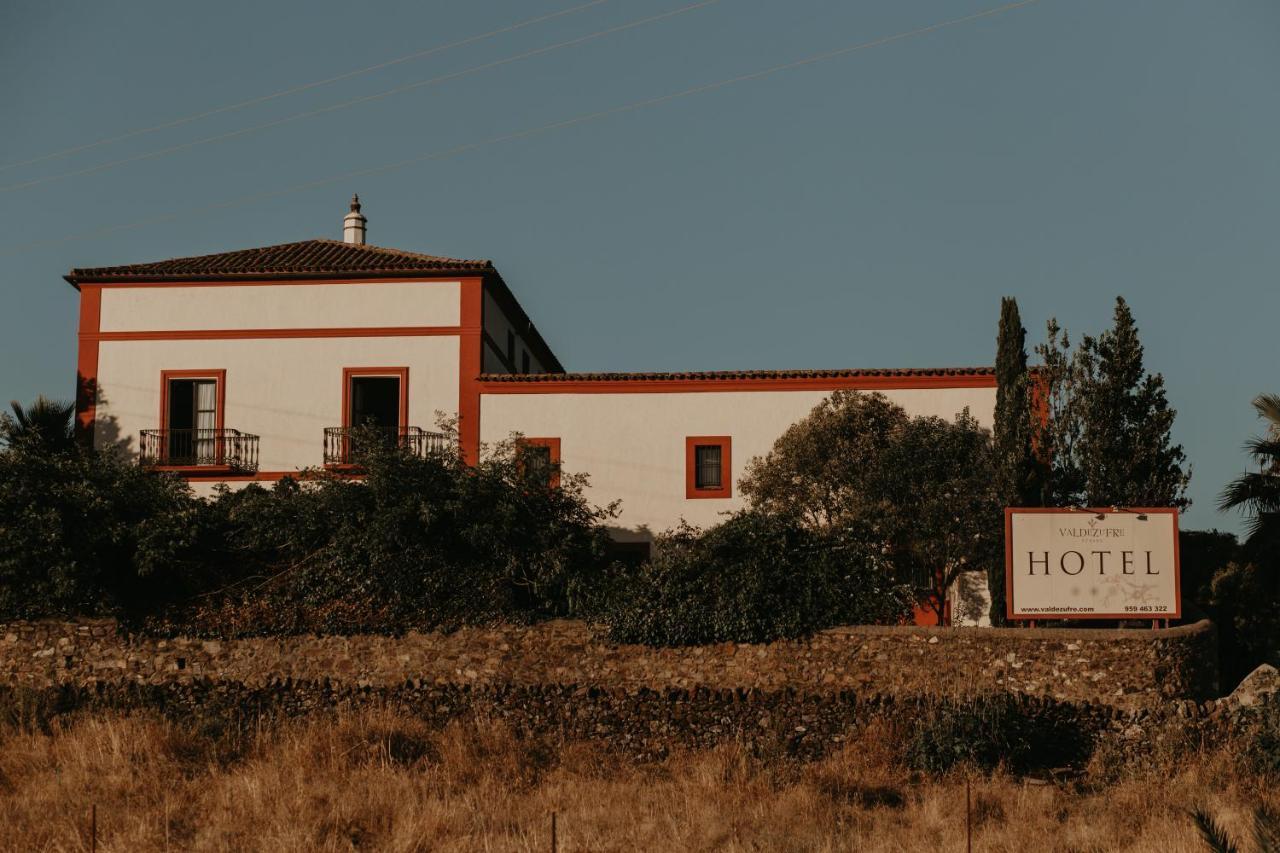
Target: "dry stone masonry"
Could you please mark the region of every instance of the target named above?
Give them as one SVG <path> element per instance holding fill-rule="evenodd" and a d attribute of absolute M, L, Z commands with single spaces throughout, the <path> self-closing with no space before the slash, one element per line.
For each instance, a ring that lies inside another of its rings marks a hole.
<path fill-rule="evenodd" d="M 861 696 L 972 696 L 994 691 L 1130 710 L 1159 707 L 1173 700 L 1200 701 L 1217 695 L 1215 632 L 1208 621 L 1164 630 L 1044 629 L 977 629 L 890 627 L 831 628 L 804 640 L 659 649 L 608 643 L 597 631 L 580 622 L 558 621 L 536 625 L 469 628 L 446 634 L 263 637 L 223 640 L 154 637 L 127 633 L 110 620 L 77 622 L 34 622 L 0 625 L 0 684 L 40 688 L 68 684 L 184 685 L 207 679 L 257 688 L 286 681 L 324 683 L 336 688 L 465 687 L 472 689 L 551 687 L 634 690 L 786 691 L 811 696 L 853 692 Z"/>

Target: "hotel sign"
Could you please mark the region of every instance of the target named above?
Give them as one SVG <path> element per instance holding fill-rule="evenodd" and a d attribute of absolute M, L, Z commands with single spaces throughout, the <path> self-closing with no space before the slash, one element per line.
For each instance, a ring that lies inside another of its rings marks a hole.
<path fill-rule="evenodd" d="M 1180 617 L 1179 562 L 1177 509 L 1136 509 L 1132 510 L 1009 508 L 1005 509 L 1006 582 L 1007 612 L 1008 619 L 1167 619 Z"/>

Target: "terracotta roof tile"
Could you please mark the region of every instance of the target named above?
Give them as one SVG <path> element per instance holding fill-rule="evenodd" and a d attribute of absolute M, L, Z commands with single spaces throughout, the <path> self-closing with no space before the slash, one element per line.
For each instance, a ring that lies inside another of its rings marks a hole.
<path fill-rule="evenodd" d="M 67 281 L 108 280 L 222 279 L 243 277 L 351 274 L 434 274 L 453 272 L 484 272 L 494 270 L 490 260 L 468 260 L 437 256 L 367 245 L 350 244 L 332 239 L 314 239 L 259 248 L 122 266 L 74 269 L 66 276 Z"/>
<path fill-rule="evenodd" d="M 761 370 L 739 371 L 662 372 L 498 374 L 482 374 L 480 380 L 490 382 L 530 383 L 643 381 L 650 382 L 673 381 L 701 381 L 771 379 L 832 379 L 878 377 L 915 377 L 994 376 L 994 367 L 955 367 L 948 368 L 833 369 L 827 370 Z"/>

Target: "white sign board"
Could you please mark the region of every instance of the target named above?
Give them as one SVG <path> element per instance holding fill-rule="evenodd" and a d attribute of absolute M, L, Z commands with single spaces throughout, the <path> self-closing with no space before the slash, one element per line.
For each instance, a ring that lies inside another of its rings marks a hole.
<path fill-rule="evenodd" d="M 1180 617 L 1177 510 L 1164 508 L 1139 510 L 1008 508 L 1005 512 L 1006 577 L 1007 617 L 1013 619 L 1167 619 Z"/>

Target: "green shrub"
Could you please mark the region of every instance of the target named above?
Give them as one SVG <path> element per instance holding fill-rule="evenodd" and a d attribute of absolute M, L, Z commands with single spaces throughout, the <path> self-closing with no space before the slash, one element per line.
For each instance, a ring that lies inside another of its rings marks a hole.
<path fill-rule="evenodd" d="M 186 485 L 176 479 L 152 476 L 116 454 L 86 452 L 74 447 L 52 451 L 43 442 L 14 440 L 0 454 L 0 619 L 27 619 L 68 614 L 115 615 L 150 610 L 177 592 L 167 568 L 183 562 L 201 533 L 200 511 Z"/>
<path fill-rule="evenodd" d="M 1087 759 L 1092 749 L 1093 735 L 1090 727 L 1073 718 L 1069 707 L 1041 703 L 1027 704 L 1010 694 L 997 694 L 977 700 L 931 704 L 908 716 L 905 725 L 906 762 L 914 769 L 937 773 L 964 766 L 990 771 L 1002 766 L 1018 773 L 1076 765 Z"/>
<path fill-rule="evenodd" d="M 365 476 L 359 480 L 333 475 L 219 494 L 203 511 L 224 529 L 223 564 L 189 579 L 188 586 L 212 588 L 192 612 L 171 616 L 174 623 L 188 622 L 187 630 L 210 633 L 337 632 L 396 632 L 445 628 L 502 620 L 519 622 L 578 614 L 582 590 L 603 573 L 607 536 L 601 523 L 612 511 L 595 507 L 585 500 L 583 477 L 563 476 L 557 488 L 526 476 L 518 444 L 510 442 L 494 448 L 477 467 L 467 466 L 455 455 L 417 457 L 384 447 L 373 447 L 361 457 Z"/>
<path fill-rule="evenodd" d="M 1218 626 L 1223 680 L 1228 685 L 1236 683 L 1263 663 L 1280 664 L 1280 593 L 1273 578 L 1266 575 L 1263 570 L 1253 564 L 1231 562 L 1214 574 L 1209 587 L 1208 610 Z"/>
<path fill-rule="evenodd" d="M 17 440 L 0 453 L 0 619 L 90 615 L 118 616 L 157 630 L 209 634 L 271 633 L 280 631 L 385 632 L 574 615 L 586 590 L 603 571 L 607 537 L 601 522 L 613 512 L 586 502 L 583 476 L 563 476 L 556 488 L 530 475 L 515 441 L 495 447 L 478 466 L 465 466 L 456 454 L 419 458 L 379 444 L 361 456 L 366 476 L 356 479 L 311 471 L 269 489 L 256 485 L 198 500 L 177 477 L 153 474 L 114 453 L 52 449 L 34 441 Z"/>
<path fill-rule="evenodd" d="M 741 512 L 705 532 L 685 524 L 659 538 L 653 560 L 635 569 L 617 572 L 598 611 L 616 641 L 669 646 L 729 641 L 760 642 L 803 635 L 839 624 L 894 624 L 910 614 L 910 590 L 893 582 L 879 556 L 861 537 L 851 534 L 823 535 L 790 520 L 758 512 Z"/>

